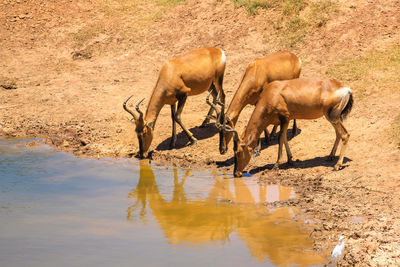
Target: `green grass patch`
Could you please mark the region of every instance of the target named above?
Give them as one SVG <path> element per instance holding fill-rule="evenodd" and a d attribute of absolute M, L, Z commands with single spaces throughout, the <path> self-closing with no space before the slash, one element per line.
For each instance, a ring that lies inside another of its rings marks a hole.
<path fill-rule="evenodd" d="M 302 10 L 306 7 L 307 3 L 305 0 L 283 0 L 285 1 L 280 1 L 280 3 L 282 10 L 282 15 L 285 16 L 298 16 Z"/>
<path fill-rule="evenodd" d="M 279 1 L 269 0 L 233 0 L 234 6 L 237 7 L 245 7 L 249 14 L 252 15 L 256 14 L 258 8 L 259 9 L 267 9 L 278 6 Z"/>
<path fill-rule="evenodd" d="M 281 37 L 281 42 L 284 47 L 292 47 L 301 42 L 309 31 L 316 27 L 323 27 L 327 22 L 332 14 L 336 9 L 337 4 L 330 0 L 319 0 L 317 1 L 307 0 L 233 0 L 234 5 L 237 7 L 245 7 L 250 16 L 256 14 L 258 10 L 272 8 L 278 10 L 279 14 L 272 22 L 274 28 Z"/>
<path fill-rule="evenodd" d="M 330 15 L 331 14 L 337 11 L 336 6 L 337 8 L 336 4 L 329 0 L 327 1 L 323 1 L 313 2 L 310 6 L 310 11 L 308 15 L 309 23 L 314 26 L 321 27 L 325 25 L 329 19 Z"/>

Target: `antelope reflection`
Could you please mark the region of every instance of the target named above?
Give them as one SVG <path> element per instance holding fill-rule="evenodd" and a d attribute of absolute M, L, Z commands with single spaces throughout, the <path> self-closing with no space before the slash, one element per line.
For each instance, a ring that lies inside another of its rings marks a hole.
<path fill-rule="evenodd" d="M 291 188 L 279 186 L 270 186 L 255 184 L 247 185 L 244 179 L 224 179 L 217 175 L 211 184 L 207 185 L 206 194 L 194 194 L 186 195 L 184 185 L 190 175 L 189 170 L 179 179 L 178 170 L 174 168 L 173 188 L 170 200 L 166 200 L 166 192 L 161 193 L 150 165 L 147 160 L 140 160 L 140 178 L 136 188 L 129 193 L 128 197 L 133 200 L 134 204 L 127 208 L 127 220 L 133 220 L 138 218 L 145 223 L 149 210 L 159 224 L 170 244 L 188 245 L 195 247 L 201 245 L 224 245 L 229 239 L 230 234 L 235 232 L 249 249 L 252 256 L 257 260 L 264 260 L 269 259 L 276 265 L 298 264 L 303 265 L 320 264 L 327 260 L 312 252 L 312 242 L 308 239 L 308 234 L 301 231 L 301 224 L 290 220 L 297 211 L 293 208 L 281 208 L 271 211 L 262 203 L 288 199 L 294 194 Z"/>

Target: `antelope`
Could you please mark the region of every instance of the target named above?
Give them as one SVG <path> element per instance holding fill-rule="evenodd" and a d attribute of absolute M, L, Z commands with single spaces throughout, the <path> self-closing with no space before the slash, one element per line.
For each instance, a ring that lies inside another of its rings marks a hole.
<path fill-rule="evenodd" d="M 285 80 L 297 78 L 300 76 L 302 61 L 293 53 L 286 51 L 278 51 L 262 58 L 257 59 L 248 66 L 243 76 L 239 86 L 230 104 L 226 113 L 221 113 L 221 117 L 217 123 L 220 139 L 219 148 L 220 154 L 224 154 L 227 152 L 229 143 L 232 138 L 232 133 L 228 131 L 225 131 L 223 125 L 226 124 L 234 129 L 240 114 L 244 107 L 249 104 L 256 105 L 264 85 L 276 80 Z M 266 143 L 269 141 L 269 135 L 267 129 L 264 130 Z M 293 134 L 297 132 L 296 121 L 293 122 Z M 272 133 L 276 133 L 276 126 L 274 126 Z M 218 112 L 215 106 L 214 109 Z M 212 107 L 214 106 L 209 103 Z M 221 128 L 221 123 L 223 124 Z"/>
<path fill-rule="evenodd" d="M 276 125 L 280 125 L 278 159 L 274 166 L 274 170 L 278 168 L 282 157 L 282 145 L 285 144 L 286 151 L 289 165 L 292 162 L 292 156 L 287 139 L 287 130 L 290 119 L 316 119 L 324 116 L 331 123 L 335 130 L 336 134 L 336 139 L 328 159 L 333 160 L 340 140 L 342 141 L 342 145 L 339 158 L 333 169 L 338 171 L 342 165 L 344 153 L 350 136 L 343 124 L 343 121 L 351 111 L 353 103 L 353 98 L 351 89 L 343 86 L 340 82 L 331 79 L 309 78 L 300 78 L 292 80 L 276 81 L 265 85 L 255 109 L 240 139 L 237 131 L 226 124 L 225 130 L 233 133 L 234 139 L 235 160 L 234 173 L 234 177 L 241 177 L 244 169 L 249 162 L 253 151 L 257 144 L 257 139 L 265 128 L 271 124 Z"/>
<path fill-rule="evenodd" d="M 214 98 L 214 102 L 219 101 L 225 104 L 225 95 L 222 87 L 226 58 L 224 51 L 221 49 L 213 47 L 206 47 L 193 50 L 184 54 L 177 58 L 168 60 L 162 67 L 159 74 L 158 79 L 154 88 L 144 116 L 139 107 L 144 98 L 136 104 L 136 110 L 139 114 L 139 117 L 132 111 L 127 108 L 126 104 L 132 96 L 128 97 L 123 103 L 123 108 L 133 117 L 133 121 L 136 125 L 135 129 L 139 143 L 139 158 L 147 157 L 147 153 L 152 142 L 154 129 L 157 118 L 162 107 L 167 104 L 171 106 L 172 130 L 172 138 L 170 144 L 170 148 L 174 147 L 176 143 L 176 128 L 175 121 L 179 124 L 188 137 L 191 145 L 195 144 L 197 140 L 192 134 L 183 124 L 181 120 L 181 114 L 188 96 L 197 95 L 209 90 Z M 212 116 L 213 108 L 211 108 L 201 126 L 205 126 L 209 121 Z"/>

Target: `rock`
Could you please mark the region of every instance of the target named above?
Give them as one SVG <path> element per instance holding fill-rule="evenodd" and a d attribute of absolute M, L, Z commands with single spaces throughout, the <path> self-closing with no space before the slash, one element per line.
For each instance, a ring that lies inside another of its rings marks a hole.
<path fill-rule="evenodd" d="M 81 146 L 85 146 L 89 144 L 89 141 L 85 139 L 81 139 L 80 142 Z"/>
<path fill-rule="evenodd" d="M 0 79 L 0 87 L 1 87 L 7 90 L 17 89 L 17 86 L 15 80 L 7 79 Z"/>

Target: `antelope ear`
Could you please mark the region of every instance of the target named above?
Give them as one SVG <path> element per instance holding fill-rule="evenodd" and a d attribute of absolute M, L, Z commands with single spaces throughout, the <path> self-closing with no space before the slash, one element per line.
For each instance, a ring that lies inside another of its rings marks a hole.
<path fill-rule="evenodd" d="M 150 128 L 154 129 L 154 122 L 149 122 L 145 124 L 147 125 L 146 126 L 150 127 Z"/>

